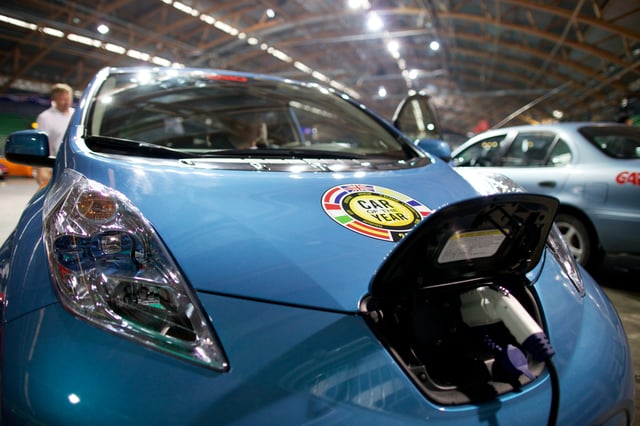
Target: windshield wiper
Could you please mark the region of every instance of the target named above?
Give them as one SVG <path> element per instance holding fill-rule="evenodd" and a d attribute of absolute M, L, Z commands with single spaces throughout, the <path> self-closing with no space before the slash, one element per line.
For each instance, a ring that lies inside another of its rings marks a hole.
<path fill-rule="evenodd" d="M 85 138 L 85 142 L 90 149 L 105 153 L 128 155 L 132 154 L 147 157 L 173 159 L 194 158 L 193 154 L 170 148 L 163 146 L 150 143 L 106 136 L 90 135 Z"/>
<path fill-rule="evenodd" d="M 191 156 L 194 157 L 214 158 L 219 157 L 226 158 L 230 157 L 255 159 L 266 158 L 295 159 L 366 159 L 367 155 L 358 154 L 347 152 L 306 149 L 261 148 L 260 148 L 256 149 L 229 149 L 210 151 Z"/>
<path fill-rule="evenodd" d="M 247 149 L 232 149 L 214 150 L 203 152 L 195 152 L 175 149 L 150 143 L 100 135 L 92 135 L 85 138 L 85 142 L 90 149 L 105 153 L 128 155 L 135 155 L 147 157 L 173 159 L 220 158 L 265 159 L 269 158 L 288 159 L 362 159 L 371 158 L 366 155 L 347 152 L 309 149 L 291 149 L 269 148 Z"/>

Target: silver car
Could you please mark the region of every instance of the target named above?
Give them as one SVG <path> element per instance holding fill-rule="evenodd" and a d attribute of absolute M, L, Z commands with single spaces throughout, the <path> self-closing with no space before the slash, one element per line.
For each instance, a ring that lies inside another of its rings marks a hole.
<path fill-rule="evenodd" d="M 500 173 L 512 179 L 528 191 L 550 195 L 560 199 L 561 205 L 556 222 L 575 256 L 582 265 L 589 267 L 596 266 L 603 254 L 620 253 L 640 253 L 640 128 L 616 123 L 579 122 L 520 126 L 491 130 L 474 136 L 452 153 L 452 164 L 457 167 L 483 167 L 488 171 Z"/>

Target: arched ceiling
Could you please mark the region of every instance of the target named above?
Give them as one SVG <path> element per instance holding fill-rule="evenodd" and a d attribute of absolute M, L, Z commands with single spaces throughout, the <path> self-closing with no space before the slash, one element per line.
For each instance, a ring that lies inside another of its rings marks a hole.
<path fill-rule="evenodd" d="M 552 120 L 554 111 L 562 111 L 562 120 L 616 120 L 625 99 L 634 99 L 640 91 L 640 2 L 636 0 L 487 0 L 479 1 L 431 0 L 368 0 L 368 9 L 350 9 L 348 0 L 117 0 L 2 0 L 0 7 L 0 95 L 22 91 L 46 92 L 49 84 L 63 80 L 80 91 L 100 67 L 154 64 L 175 64 L 269 73 L 302 80 L 319 80 L 351 94 L 382 115 L 390 119 L 398 102 L 411 91 L 424 91 L 433 97 L 445 130 L 463 137 L 483 122 L 492 127 Z M 374 12 L 384 25 L 375 31 L 366 25 Z M 102 36 L 95 30 L 99 24 L 108 25 L 110 31 Z M 386 46 L 396 41 L 398 48 L 394 55 Z M 430 49 L 431 41 L 439 41 L 439 50 Z"/>

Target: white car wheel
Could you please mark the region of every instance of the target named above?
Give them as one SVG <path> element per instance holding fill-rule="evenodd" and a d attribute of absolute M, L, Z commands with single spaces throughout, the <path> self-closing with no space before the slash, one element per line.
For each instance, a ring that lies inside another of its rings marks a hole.
<path fill-rule="evenodd" d="M 568 244 L 571 251 L 576 259 L 581 265 L 586 266 L 590 260 L 593 245 L 588 231 L 584 224 L 578 219 L 571 215 L 567 214 L 559 214 L 556 218 L 556 223 L 562 235 Z"/>

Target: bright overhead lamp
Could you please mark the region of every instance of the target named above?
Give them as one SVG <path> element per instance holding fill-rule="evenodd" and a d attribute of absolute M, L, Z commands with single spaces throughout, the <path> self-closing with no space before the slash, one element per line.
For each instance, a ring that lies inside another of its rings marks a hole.
<path fill-rule="evenodd" d="M 42 27 L 41 30 L 43 33 L 53 37 L 62 38 L 66 35 L 64 32 L 57 29 L 52 28 L 48 27 Z"/>
<path fill-rule="evenodd" d="M 368 0 L 348 0 L 347 4 L 350 9 L 355 10 L 368 10 L 371 6 Z"/>
<path fill-rule="evenodd" d="M 0 15 L 0 22 L 3 22 L 16 26 L 32 30 L 37 30 L 38 26 L 32 23 L 24 21 L 18 19 L 3 15 Z"/>
<path fill-rule="evenodd" d="M 384 27 L 384 23 L 377 13 L 373 12 L 371 12 L 368 16 L 368 20 L 367 24 L 368 28 L 372 31 L 376 31 L 380 30 Z"/>
<path fill-rule="evenodd" d="M 388 42 L 386 47 L 391 54 L 393 58 L 398 59 L 400 58 L 400 46 L 399 42 L 398 42 L 394 40 Z"/>

